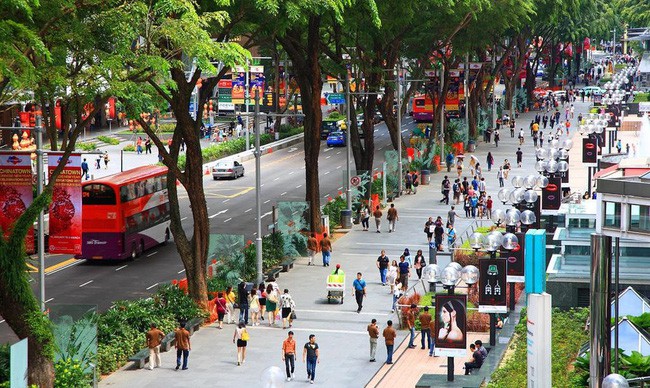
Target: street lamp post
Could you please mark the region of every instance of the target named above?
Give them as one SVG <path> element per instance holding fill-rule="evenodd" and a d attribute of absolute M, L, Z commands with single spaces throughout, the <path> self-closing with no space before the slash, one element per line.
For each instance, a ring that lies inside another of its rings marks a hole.
<path fill-rule="evenodd" d="M 44 253 L 45 248 L 44 231 L 44 211 L 41 209 L 38 216 L 38 246 L 39 278 L 39 291 L 41 311 L 45 312 L 45 276 Z M 34 130 L 36 134 L 37 174 L 37 197 L 43 193 L 44 185 L 44 153 L 42 147 L 42 135 L 43 131 L 42 122 L 42 117 L 39 115 L 36 116 L 36 124 Z"/>
<path fill-rule="evenodd" d="M 397 138 L 398 146 L 398 169 L 399 173 L 398 186 L 398 198 L 401 194 L 403 189 L 403 170 L 402 151 L 401 118 L 402 114 L 401 105 L 401 90 L 400 73 L 401 67 L 399 63 L 397 65 L 396 85 L 397 115 L 397 123 L 398 131 L 397 129 L 398 139 Z"/>
<path fill-rule="evenodd" d="M 255 114 L 254 118 L 255 136 L 255 159 L 256 173 L 255 177 L 256 191 L 256 202 L 257 224 L 256 249 L 256 259 L 257 283 L 259 284 L 263 282 L 262 252 L 261 203 L 261 165 L 260 142 L 259 117 L 259 90 L 255 89 Z"/>

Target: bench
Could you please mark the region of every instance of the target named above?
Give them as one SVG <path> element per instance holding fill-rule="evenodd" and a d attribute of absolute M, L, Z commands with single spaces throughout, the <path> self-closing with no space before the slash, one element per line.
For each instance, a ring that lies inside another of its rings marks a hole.
<path fill-rule="evenodd" d="M 201 324 L 203 323 L 204 319 L 202 318 L 193 318 L 186 322 L 186 327 L 185 325 L 186 330 L 190 333 L 190 337 L 194 332 L 199 330 Z"/>
<path fill-rule="evenodd" d="M 161 351 L 164 352 L 169 351 L 175 343 L 175 332 L 170 332 L 165 336 L 161 342 Z"/>
<path fill-rule="evenodd" d="M 266 273 L 266 279 L 268 279 L 272 278 L 277 279 L 279 276 L 280 272 L 282 272 L 282 267 L 278 267 L 270 269 Z"/>
<path fill-rule="evenodd" d="M 146 348 L 141 350 L 134 355 L 130 357 L 129 357 L 128 361 L 132 362 L 136 362 L 135 363 L 139 369 L 142 369 L 148 361 L 149 359 L 149 350 L 150 349 Z"/>
<path fill-rule="evenodd" d="M 287 272 L 291 269 L 292 269 L 294 265 L 295 259 L 287 259 L 280 264 L 282 268 L 281 272 Z"/>

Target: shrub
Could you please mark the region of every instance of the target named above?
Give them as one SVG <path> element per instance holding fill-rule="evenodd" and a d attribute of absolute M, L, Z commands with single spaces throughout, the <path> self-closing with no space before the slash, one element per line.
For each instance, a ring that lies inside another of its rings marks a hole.
<path fill-rule="evenodd" d="M 172 123 L 166 123 L 162 124 L 159 124 L 156 132 L 159 133 L 173 133 L 175 132 L 176 124 Z"/>
<path fill-rule="evenodd" d="M 0 344 L 0 383 L 7 382 L 9 381 L 10 377 L 9 373 L 10 369 L 10 344 Z"/>
<path fill-rule="evenodd" d="M 90 386 L 92 382 L 92 375 L 85 372 L 83 367 L 80 361 L 69 358 L 65 358 L 55 363 L 55 375 L 54 388 L 84 388 Z"/>
<path fill-rule="evenodd" d="M 203 163 L 207 163 L 242 152 L 246 150 L 246 144 L 244 136 L 236 139 L 226 141 L 218 144 L 212 145 L 202 149 L 202 155 Z M 262 134 L 260 137 L 260 144 L 265 145 L 275 140 L 270 134 Z M 181 170 L 185 170 L 186 156 L 184 153 L 178 157 L 178 165 Z M 254 144 L 254 136 L 250 135 L 250 144 Z"/>
<path fill-rule="evenodd" d="M 338 196 L 323 206 L 322 211 L 322 215 L 329 215 L 329 222 L 330 230 L 333 230 L 336 226 L 340 225 L 341 217 L 341 211 L 347 208 L 347 205 L 345 200 L 342 196 Z"/>
<path fill-rule="evenodd" d="M 117 145 L 121 142 L 117 139 L 102 135 L 97 137 L 98 140 L 104 143 L 112 145 Z"/>
<path fill-rule="evenodd" d="M 123 149 L 124 152 L 135 152 L 136 150 L 136 149 L 135 145 L 131 144 L 127 144 Z"/>
<path fill-rule="evenodd" d="M 78 143 L 76 144 L 76 148 L 83 151 L 92 151 L 96 149 L 96 143 L 92 142 L 87 142 L 85 143 Z"/>

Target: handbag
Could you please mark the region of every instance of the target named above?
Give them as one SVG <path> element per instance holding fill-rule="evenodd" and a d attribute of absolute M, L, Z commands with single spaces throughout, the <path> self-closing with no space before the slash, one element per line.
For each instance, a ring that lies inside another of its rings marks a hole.
<path fill-rule="evenodd" d="M 296 319 L 296 314 L 294 310 L 292 310 L 290 314 L 290 319 L 292 320 L 296 320 L 297 318 Z"/>
<path fill-rule="evenodd" d="M 250 339 L 249 333 L 248 333 L 246 329 L 245 328 L 242 332 L 241 337 L 242 341 L 249 341 Z"/>

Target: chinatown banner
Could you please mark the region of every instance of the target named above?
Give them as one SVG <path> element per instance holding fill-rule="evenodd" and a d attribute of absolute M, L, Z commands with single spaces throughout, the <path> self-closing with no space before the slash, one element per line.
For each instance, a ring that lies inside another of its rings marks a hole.
<path fill-rule="evenodd" d="M 467 313 L 467 295 L 449 295 L 437 294 L 435 297 L 436 314 L 435 321 L 435 326 L 436 332 L 431 334 L 435 336 L 435 356 L 460 357 L 465 357 L 467 353 L 467 335 L 466 331 Z"/>
<path fill-rule="evenodd" d="M 64 169 L 55 181 L 49 212 L 49 253 L 81 254 L 82 219 L 81 160 L 81 154 L 71 154 Z M 48 179 L 62 160 L 62 153 L 48 153 Z"/>
<path fill-rule="evenodd" d="M 506 259 L 507 263 L 507 282 L 514 282 L 525 283 L 525 260 L 524 256 L 525 234 L 523 233 L 515 233 L 519 243 L 517 247 L 512 250 L 501 249 L 500 253 L 500 257 Z"/>
<path fill-rule="evenodd" d="M 33 182 L 32 167 L 30 153 L 22 153 L 10 151 L 4 151 L 0 153 L 0 227 L 5 238 L 10 235 L 14 222 L 22 215 L 31 204 L 33 199 Z M 35 252 L 34 235 L 33 227 L 29 229 L 25 240 L 26 252 L 31 253 Z"/>
<path fill-rule="evenodd" d="M 507 313 L 506 286 L 506 259 L 483 259 L 479 260 L 479 313 Z"/>

